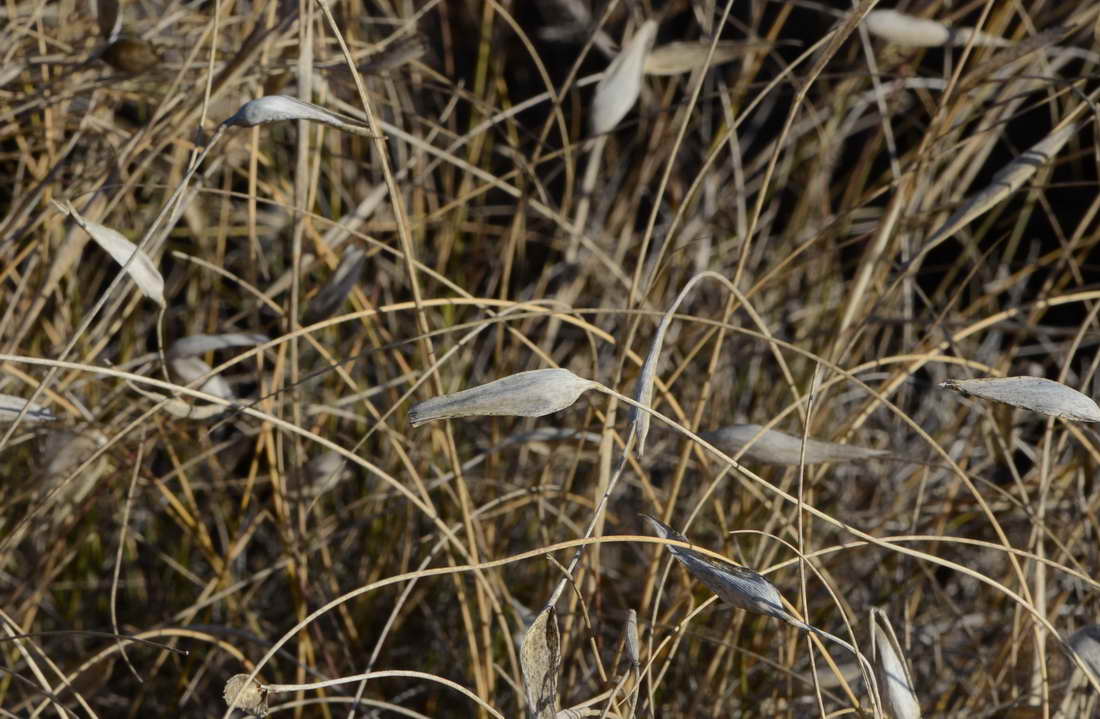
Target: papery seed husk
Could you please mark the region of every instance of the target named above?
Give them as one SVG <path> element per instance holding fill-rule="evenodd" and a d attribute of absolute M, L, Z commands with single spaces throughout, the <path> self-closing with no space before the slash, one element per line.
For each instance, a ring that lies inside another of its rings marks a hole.
<path fill-rule="evenodd" d="M 231 677 L 227 682 L 224 688 L 223 697 L 228 706 L 250 712 L 259 717 L 265 717 L 268 712 L 267 702 L 268 698 L 267 693 L 258 679 L 253 679 L 249 682 L 249 674 L 238 674 Z"/>
<path fill-rule="evenodd" d="M 161 404 L 161 409 L 173 417 L 184 419 L 203 420 L 211 418 L 221 414 L 226 411 L 227 407 L 217 404 L 208 404 L 200 406 L 192 405 L 181 399 L 165 395 L 145 389 L 127 380 L 127 384 L 135 391 L 152 400 Z"/>
<path fill-rule="evenodd" d="M 719 560 L 692 549 L 669 545 L 665 545 L 666 549 L 687 568 L 692 575 L 701 581 L 724 601 L 738 608 L 754 613 L 775 617 L 799 626 L 807 626 L 793 618 L 785 608 L 777 588 L 768 580 L 758 573 L 727 561 Z M 687 539 L 667 525 L 651 516 L 642 514 L 661 538 L 688 543 Z"/>
<path fill-rule="evenodd" d="M 628 616 L 626 628 L 626 644 L 627 654 L 633 666 L 638 667 L 640 663 L 640 645 L 637 620 L 637 612 L 633 608 L 628 611 Z"/>
<path fill-rule="evenodd" d="M 758 437 L 762 427 L 756 423 L 730 426 L 699 434 L 702 438 L 727 454 L 732 456 L 748 445 L 741 457 L 763 463 L 790 466 L 799 466 L 802 449 L 802 438 L 770 428 Z M 888 455 L 887 451 L 810 439 L 806 439 L 805 464 L 809 465 L 827 462 L 841 462 L 861 460 Z"/>
<path fill-rule="evenodd" d="M 168 361 L 169 368 L 180 380 L 181 384 L 190 386 L 204 376 L 208 378 L 197 388 L 201 391 L 230 401 L 237 398 L 228 382 L 219 375 L 213 374 L 210 365 L 197 357 L 177 357 Z"/>
<path fill-rule="evenodd" d="M 0 423 L 14 421 L 28 403 L 26 399 L 6 394 L 0 394 Z M 23 417 L 23 421 L 52 421 L 56 418 L 52 411 L 38 403 L 30 403 L 29 407 Z"/>
<path fill-rule="evenodd" d="M 225 348 L 253 346 L 270 342 L 270 338 L 262 334 L 225 333 L 226 334 L 198 334 L 185 337 L 176 341 L 167 352 L 167 358 L 189 357 Z"/>
<path fill-rule="evenodd" d="M 989 184 L 965 200 L 960 208 L 940 227 L 930 236 L 921 252 L 925 253 L 959 231 L 1017 190 L 1040 168 L 1048 164 L 1077 132 L 1076 125 L 1070 124 L 1054 131 L 996 173 Z"/>
<path fill-rule="evenodd" d="M 510 416 L 539 417 L 568 408 L 587 390 L 596 387 L 597 383 L 579 377 L 568 370 L 560 368 L 548 368 L 517 373 L 479 386 L 420 402 L 409 410 L 409 419 L 414 427 L 433 420 L 471 416 Z"/>
<path fill-rule="evenodd" d="M 360 127 L 317 105 L 284 95 L 269 95 L 245 103 L 237 112 L 222 123 L 225 126 L 252 127 L 258 125 L 284 121 L 307 120 L 321 123 L 343 130 L 359 134 L 365 132 L 365 128 Z"/>
<path fill-rule="evenodd" d="M 558 709 L 558 688 L 560 665 L 560 636 L 555 612 L 552 606 L 547 606 L 540 612 L 525 634 L 520 650 L 520 659 L 529 709 L 537 719 L 554 719 Z"/>
<path fill-rule="evenodd" d="M 1100 625 L 1089 625 L 1080 629 L 1068 638 L 1067 643 L 1071 649 L 1093 673 L 1097 681 L 1100 681 Z"/>
<path fill-rule="evenodd" d="M 632 108 L 640 94 L 646 56 L 652 46 L 657 31 L 657 22 L 650 20 L 644 23 L 610 64 L 596 88 L 593 98 L 590 117 L 593 134 L 599 135 L 612 131 Z"/>
<path fill-rule="evenodd" d="M 711 42 L 699 42 L 677 41 L 654 47 L 645 57 L 644 73 L 648 75 L 665 76 L 685 73 L 704 66 L 710 53 Z M 767 43 L 749 43 L 738 41 L 721 41 L 716 44 L 709 66 L 730 62 L 754 45 L 767 46 Z"/>
<path fill-rule="evenodd" d="M 332 315 L 346 300 L 353 287 L 357 284 L 366 260 L 366 254 L 358 248 L 352 248 L 344 255 L 339 266 L 329 282 L 310 302 L 305 315 L 306 323 L 311 324 Z"/>
<path fill-rule="evenodd" d="M 995 37 L 968 27 L 952 28 L 939 22 L 906 14 L 890 9 L 872 10 L 865 18 L 864 22 L 869 32 L 894 44 L 912 47 L 963 46 L 971 43 L 980 46 L 1005 46 L 1011 44 L 1009 41 Z"/>
<path fill-rule="evenodd" d="M 1018 407 L 1046 415 L 1071 420 L 1089 422 L 1100 422 L 1100 406 L 1089 397 L 1063 384 L 1043 378 L 1020 376 L 1019 377 L 989 378 L 944 381 L 940 386 L 963 394 Z"/>
<path fill-rule="evenodd" d="M 164 281 L 155 264 L 147 254 L 115 230 L 83 218 L 69 202 L 62 204 L 54 200 L 54 205 L 62 212 L 71 216 L 78 225 L 82 228 L 123 267 L 145 295 L 162 307 L 166 306 L 163 294 Z"/>
<path fill-rule="evenodd" d="M 875 608 L 871 614 L 874 637 L 876 675 L 880 693 L 885 704 L 893 719 L 920 719 L 921 713 L 919 702 L 914 689 L 911 675 L 899 642 L 884 612 Z"/>

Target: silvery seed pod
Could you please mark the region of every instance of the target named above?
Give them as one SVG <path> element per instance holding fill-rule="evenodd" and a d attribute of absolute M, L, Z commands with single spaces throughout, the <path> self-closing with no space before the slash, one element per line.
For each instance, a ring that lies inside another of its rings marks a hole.
<path fill-rule="evenodd" d="M 806 626 L 792 617 L 785 608 L 777 588 L 763 576 L 753 571 L 726 561 L 722 561 L 688 548 L 666 545 L 670 553 L 687 568 L 690 573 L 702 582 L 723 600 L 736 607 L 750 612 L 774 617 L 801 627 Z M 687 543 L 687 539 L 667 525 L 651 516 L 643 514 L 659 537 Z"/>
<path fill-rule="evenodd" d="M 517 373 L 479 386 L 420 402 L 410 409 L 409 418 L 414 427 L 433 420 L 471 416 L 513 416 L 538 417 L 568 408 L 587 390 L 599 386 L 596 382 L 581 378 L 566 369 L 550 368 Z"/>
<path fill-rule="evenodd" d="M 762 425 L 752 424 L 731 426 L 699 434 L 702 438 L 727 454 L 734 455 L 748 445 L 742 456 L 747 459 L 769 464 L 797 466 L 802 456 L 802 438 L 776 430 L 767 430 L 761 434 Z M 872 458 L 888 454 L 885 450 L 871 449 L 850 445 L 807 439 L 805 443 L 805 464 L 809 465 L 827 462 L 842 462 Z"/>
<path fill-rule="evenodd" d="M 963 380 L 948 380 L 941 383 L 940 387 L 959 392 L 964 395 L 977 397 L 1026 409 L 1042 414 L 1070 420 L 1093 422 L 1100 422 L 1100 410 L 1095 401 L 1083 394 L 1063 384 L 1043 378 L 1033 377 L 1007 377 Z"/>
<path fill-rule="evenodd" d="M 878 609 L 873 609 L 871 615 L 874 638 L 876 676 L 879 690 L 883 702 L 894 719 L 920 719 L 921 712 L 910 672 L 899 642 L 884 612 Z"/>

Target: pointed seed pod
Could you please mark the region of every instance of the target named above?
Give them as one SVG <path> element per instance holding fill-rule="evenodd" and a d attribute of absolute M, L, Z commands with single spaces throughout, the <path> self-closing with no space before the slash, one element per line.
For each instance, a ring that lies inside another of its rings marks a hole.
<path fill-rule="evenodd" d="M 1092 672 L 1100 683 L 1100 625 L 1088 625 L 1074 633 L 1066 642 L 1073 651 Z"/>
<path fill-rule="evenodd" d="M 560 665 L 560 636 L 555 611 L 549 604 L 535 619 L 525 634 L 520 651 L 520 659 L 529 710 L 536 719 L 555 719 L 558 709 L 558 688 Z"/>
<path fill-rule="evenodd" d="M 479 386 L 420 402 L 409 410 L 409 419 L 414 427 L 434 420 L 470 416 L 513 416 L 538 417 L 568 408 L 586 391 L 600 385 L 595 382 L 581 378 L 566 369 L 548 368 L 517 373 Z"/>
<path fill-rule="evenodd" d="M 25 399 L 5 394 L 0 394 L 0 422 L 10 422 L 14 420 L 28 403 Z M 56 418 L 50 409 L 35 403 L 29 406 L 24 416 L 25 421 L 50 421 Z"/>
<path fill-rule="evenodd" d="M 769 464 L 792 466 L 799 465 L 802 452 L 802 438 L 776 430 L 768 430 L 760 435 L 761 427 L 757 423 L 731 426 L 699 434 L 702 438 L 727 454 L 732 456 L 747 446 L 742 456 L 747 459 Z M 805 464 L 809 465 L 830 462 L 842 462 L 866 459 L 886 455 L 887 451 L 810 439 L 806 439 Z"/>
<path fill-rule="evenodd" d="M 353 134 L 370 135 L 367 130 L 315 104 L 302 101 L 286 95 L 268 95 L 246 103 L 232 116 L 223 121 L 222 126 L 251 127 L 275 122 L 305 120 L 321 123 Z"/>
<path fill-rule="evenodd" d="M 778 589 L 763 576 L 753 571 L 726 561 L 722 561 L 688 548 L 666 545 L 666 549 L 695 576 L 723 600 L 736 607 L 754 613 L 774 617 L 801 627 L 805 625 L 797 620 L 785 610 Z M 652 527 L 657 535 L 662 538 L 688 543 L 687 539 L 667 525 L 651 516 L 642 514 Z"/>
<path fill-rule="evenodd" d="M 247 347 L 270 342 L 270 338 L 265 335 L 259 334 L 228 333 L 211 335 L 205 334 L 198 334 L 185 337 L 176 341 L 166 354 L 169 359 L 195 356 L 211 351 L 234 347 Z"/>
<path fill-rule="evenodd" d="M 640 94 L 646 56 L 650 50 L 656 35 L 657 22 L 650 20 L 645 22 L 610 64 L 596 88 L 591 109 L 591 126 L 594 134 L 604 134 L 613 131 L 636 102 Z"/>
<path fill-rule="evenodd" d="M 644 72 L 648 75 L 659 76 L 670 76 L 689 72 L 704 66 L 710 53 L 710 42 L 693 42 L 677 41 L 654 47 L 645 58 Z M 731 61 L 752 47 L 769 47 L 769 43 L 759 43 L 736 41 L 719 41 L 715 47 L 709 66 L 719 65 Z"/>
<path fill-rule="evenodd" d="M 68 215 L 120 264 L 136 283 L 141 291 L 160 306 L 165 308 L 165 300 L 163 295 L 164 281 L 155 264 L 144 251 L 139 250 L 135 245 L 115 230 L 83 218 L 70 203 L 60 203 L 55 200 L 53 205 L 63 213 Z"/>
<path fill-rule="evenodd" d="M 921 719 L 921 712 L 910 672 L 901 647 L 885 613 L 879 609 L 872 609 L 871 618 L 875 655 L 875 665 L 877 681 L 882 700 L 893 719 Z"/>
<path fill-rule="evenodd" d="M 958 392 L 966 396 L 972 396 L 1018 407 L 1046 415 L 1069 420 L 1088 422 L 1100 422 L 1100 407 L 1089 397 L 1063 384 L 1043 378 L 1020 376 L 1019 377 L 987 378 L 964 380 L 948 380 L 941 383 L 940 387 Z"/>
<path fill-rule="evenodd" d="M 628 611 L 628 616 L 626 628 L 626 645 L 627 655 L 633 667 L 638 668 L 640 665 L 640 645 L 637 621 L 637 612 L 633 608 Z"/>
<path fill-rule="evenodd" d="M 895 10 L 872 10 L 865 18 L 864 22 L 869 32 L 889 42 L 899 45 L 913 47 L 960 46 L 970 43 L 973 37 L 973 44 L 981 46 L 1005 46 L 1011 44 L 1009 41 L 986 34 L 967 27 L 953 28 L 936 21 L 902 13 Z"/>

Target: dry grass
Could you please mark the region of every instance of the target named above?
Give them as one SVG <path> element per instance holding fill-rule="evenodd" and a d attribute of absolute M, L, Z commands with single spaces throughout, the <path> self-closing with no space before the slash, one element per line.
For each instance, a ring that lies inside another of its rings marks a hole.
<path fill-rule="evenodd" d="M 120 10 L 125 44 L 108 46 L 109 7 L 10 1 L 0 12 L 0 393 L 33 400 L 57 417 L 0 424 L 0 716 L 222 716 L 227 679 L 257 669 L 276 713 L 321 716 L 519 716 L 528 710 L 517 640 L 554 592 L 578 546 L 584 551 L 557 606 L 560 704 L 615 717 L 795 717 L 877 713 L 853 655 L 772 619 L 724 607 L 645 532 L 640 512 L 654 515 L 702 546 L 765 574 L 804 620 L 870 652 L 870 609 L 882 607 L 906 656 L 925 716 L 1095 717 L 1100 686 L 1075 677 L 1062 641 L 1100 618 L 1100 439 L 1093 428 L 941 391 L 940 381 L 997 375 L 1043 376 L 1096 396 L 1100 212 L 1096 37 L 1100 7 L 1092 3 L 897 2 L 898 9 L 1013 41 L 1009 47 L 902 48 L 868 35 L 856 20 L 872 7 L 694 0 L 593 3 L 589 20 L 570 24 L 572 2 L 374 2 L 292 3 L 126 4 Z M 639 101 L 611 134 L 591 137 L 589 103 L 609 50 L 649 18 L 658 21 L 657 43 L 716 38 L 745 42 L 739 59 L 693 74 L 645 77 Z M 409 427 L 412 404 L 523 371 L 558 366 L 608 387 L 544 418 L 478 417 Z M 890 453 L 854 464 L 739 467 L 685 436 L 742 422 Z M 236 401 L 180 384 L 160 366 L 167 350 L 186 335 L 260 333 L 272 341 L 200 355 L 232 388 Z M 140 243 L 164 275 L 167 311 L 159 310 L 51 199 Z M 367 128 L 354 135 L 326 125 L 287 122 L 214 131 L 246 101 L 273 92 L 304 98 Z M 663 334 L 645 455 L 633 453 L 628 407 L 661 317 L 691 278 L 706 270 L 727 281 L 697 283 Z M 948 236 L 935 234 L 1006 167 L 1035 171 Z M 1079 127 L 1054 157 L 1018 159 L 1068 122 Z M 631 609 L 640 637 L 637 668 L 623 647 Z"/>

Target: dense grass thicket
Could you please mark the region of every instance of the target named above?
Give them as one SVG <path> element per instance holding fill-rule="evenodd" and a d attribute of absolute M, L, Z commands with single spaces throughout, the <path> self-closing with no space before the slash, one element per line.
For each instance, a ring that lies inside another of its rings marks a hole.
<path fill-rule="evenodd" d="M 300 717 L 665 717 L 890 717 L 889 681 L 871 682 L 852 651 L 792 624 L 717 600 L 705 572 L 734 563 L 765 575 L 798 620 L 843 639 L 874 665 L 872 617 L 892 627 L 924 717 L 1100 717 L 1100 678 L 1087 675 L 1089 646 L 1100 668 L 1100 634 L 1074 634 L 1100 622 L 1100 438 L 1094 426 L 941 389 L 944 380 L 1033 375 L 1099 395 L 1100 281 L 1100 3 L 996 0 L 826 3 L 752 0 L 343 0 L 84 3 L 11 0 L 0 7 L 0 429 L 0 716 L 223 717 L 226 681 L 256 671 L 272 713 Z M 521 372 L 556 367 L 596 384 L 565 409 L 539 417 L 475 416 L 411 424 L 415 403 Z M 654 28 L 653 54 L 688 41 L 684 68 L 641 74 L 640 94 L 608 120 L 600 77 L 625 45 Z M 140 245 L 164 280 L 163 309 L 58 203 Z M 340 122 L 222 123 L 249 100 L 279 93 L 339 114 Z M 717 430 L 749 423 L 795 437 L 790 450 L 730 445 Z M 653 342 L 659 340 L 644 453 L 632 407 Z M 945 37 L 933 42 L 891 33 L 889 8 L 937 22 Z M 642 513 L 673 527 L 698 548 L 669 553 Z"/>

